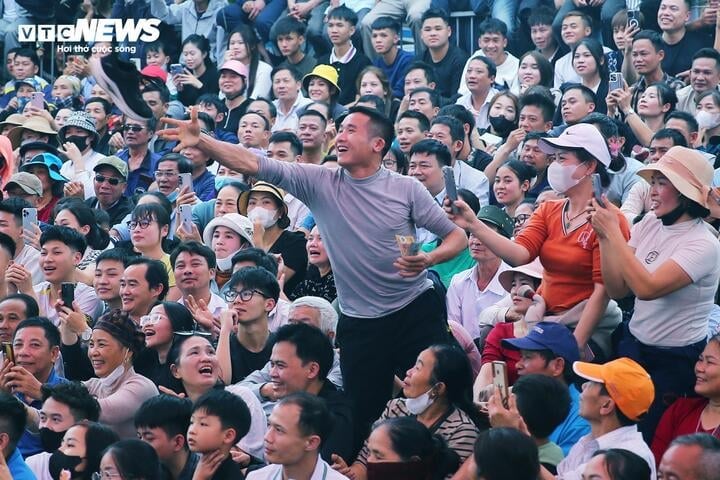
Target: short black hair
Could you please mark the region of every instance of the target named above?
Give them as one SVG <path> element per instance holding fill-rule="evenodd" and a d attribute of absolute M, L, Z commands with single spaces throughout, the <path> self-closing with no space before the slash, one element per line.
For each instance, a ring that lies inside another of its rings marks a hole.
<path fill-rule="evenodd" d="M 245 111 L 240 118 L 240 122 L 245 116 L 250 115 L 254 115 L 258 116 L 261 120 L 265 131 L 269 131 L 271 130 L 271 126 L 269 121 L 265 116 L 258 112 L 254 111 Z M 324 116 L 323 119 L 324 121 Z"/>
<path fill-rule="evenodd" d="M 554 18 L 556 12 L 548 6 L 544 5 L 532 10 L 527 20 L 528 27 L 543 25 L 552 25 Z"/>
<path fill-rule="evenodd" d="M 61 343 L 61 339 L 59 329 L 47 317 L 35 316 L 33 317 L 29 317 L 19 323 L 15 330 L 14 336 L 16 336 L 19 331 L 25 328 L 36 327 L 40 328 L 44 331 L 44 335 L 48 342 L 50 348 L 59 347 Z"/>
<path fill-rule="evenodd" d="M 4 233 L 0 232 L 0 249 L 4 249 L 8 254 L 11 261 L 15 256 L 15 250 L 17 245 L 15 241 L 8 235 Z"/>
<path fill-rule="evenodd" d="M 316 110 L 311 109 L 307 109 L 298 115 L 298 120 L 299 120 L 305 117 L 314 117 L 319 118 L 324 128 L 327 124 L 327 120 L 323 114 Z"/>
<path fill-rule="evenodd" d="M 653 46 L 656 52 L 658 52 L 665 49 L 661 34 L 657 31 L 645 29 L 637 33 L 632 39 L 632 44 L 640 40 L 648 40 Z"/>
<path fill-rule="evenodd" d="M 585 123 L 593 125 L 597 128 L 606 140 L 619 135 L 619 130 L 616 124 L 607 115 L 596 112 L 592 112 L 579 121 L 581 123 Z"/>
<path fill-rule="evenodd" d="M 611 478 L 617 480 L 632 480 L 644 478 L 651 478 L 651 472 L 650 467 L 647 461 L 635 453 L 625 449 L 619 448 L 612 448 L 608 449 L 601 449 L 594 452 L 592 456 L 604 455 L 604 459 L 605 467 Z M 718 471 L 718 467 L 713 470 L 713 475 Z M 712 478 L 711 476 L 700 478 Z"/>
<path fill-rule="evenodd" d="M 492 428 L 480 433 L 475 444 L 473 454 L 477 469 L 477 476 L 486 480 L 537 480 L 540 468 L 538 453 L 538 449 L 534 441 L 528 436 L 513 428 Z"/>
<path fill-rule="evenodd" d="M 15 53 L 15 58 L 22 57 L 29 58 L 35 66 L 40 67 L 40 62 L 39 58 L 37 54 L 34 49 L 28 48 L 19 48 Z"/>
<path fill-rule="evenodd" d="M 209 247 L 197 241 L 187 241 L 185 242 L 181 242 L 173 251 L 170 255 L 170 262 L 174 270 L 176 261 L 180 253 L 185 252 L 203 257 L 205 259 L 209 269 L 213 269 L 216 268 L 216 256 L 214 251 Z"/>
<path fill-rule="evenodd" d="M 115 261 L 123 264 L 123 268 L 127 266 L 126 264 L 128 259 L 128 257 L 125 252 L 121 249 L 115 248 L 111 248 L 100 253 L 97 257 L 95 261 L 95 266 L 99 265 L 103 261 Z"/>
<path fill-rule="evenodd" d="M 294 33 L 300 36 L 305 36 L 307 28 L 305 24 L 294 17 L 288 15 L 279 19 L 274 25 L 273 32 L 274 36 L 271 40 L 276 41 L 278 36 L 286 36 Z"/>
<path fill-rule="evenodd" d="M 396 33 L 396 34 L 400 34 L 402 28 L 399 22 L 391 17 L 385 16 L 383 17 L 379 17 L 372 22 L 371 26 L 371 30 L 376 30 L 389 29 Z"/>
<path fill-rule="evenodd" d="M 15 217 L 16 223 L 18 226 L 22 225 L 22 212 L 24 208 L 32 208 L 32 205 L 27 201 L 22 198 L 18 197 L 10 197 L 0 201 L 0 212 L 4 212 L 12 214 Z"/>
<path fill-rule="evenodd" d="M 435 139 L 422 139 L 411 147 L 409 155 L 411 157 L 416 154 L 434 155 L 440 167 L 451 165 L 452 159 L 450 152 L 446 145 Z"/>
<path fill-rule="evenodd" d="M 688 147 L 687 141 L 682 133 L 675 129 L 667 128 L 662 128 L 655 133 L 650 141 L 658 139 L 669 139 L 673 141 L 673 146 L 677 146 Z"/>
<path fill-rule="evenodd" d="M 112 110 L 112 106 L 110 102 L 103 98 L 99 97 L 91 97 L 85 101 L 84 106 L 86 109 L 89 104 L 94 103 L 98 103 L 102 106 L 104 111 L 107 116 Z"/>
<path fill-rule="evenodd" d="M 262 97 L 252 99 L 248 104 L 248 107 L 252 104 L 252 103 L 257 102 L 265 103 L 267 106 L 271 116 L 273 118 L 277 117 L 277 109 L 273 103 L 273 102 L 266 98 Z M 249 109 L 246 110 L 249 111 L 255 111 L 248 108 Z"/>
<path fill-rule="evenodd" d="M 303 148 L 302 143 L 299 139 L 295 133 L 287 131 L 278 131 L 271 134 L 269 140 L 269 144 L 274 143 L 281 143 L 286 142 L 290 144 L 290 149 L 295 157 L 302 154 Z"/>
<path fill-rule="evenodd" d="M 244 249 L 238 252 L 233 256 L 231 261 L 233 265 L 237 263 L 252 262 L 255 266 L 263 268 L 269 272 L 274 276 L 276 276 L 278 272 L 278 264 L 274 257 L 273 257 L 263 250 L 259 248 L 252 247 L 250 248 Z"/>
<path fill-rule="evenodd" d="M 410 98 L 417 94 L 422 93 L 427 93 L 433 107 L 439 107 L 440 103 L 440 98 L 438 92 L 434 89 L 426 87 L 420 87 L 410 91 L 409 98 Z"/>
<path fill-rule="evenodd" d="M 264 268 L 259 267 L 245 267 L 235 272 L 227 283 L 229 289 L 234 289 L 237 285 L 241 285 L 247 289 L 253 289 L 261 291 L 266 297 L 271 298 L 277 302 L 280 292 L 280 287 L 278 282 L 274 275 Z"/>
<path fill-rule="evenodd" d="M 434 67 L 425 62 L 421 61 L 414 61 L 408 65 L 406 70 L 406 74 L 413 70 L 423 70 L 428 84 L 433 83 L 437 83 L 437 78 L 435 72 Z"/>
<path fill-rule="evenodd" d="M 131 221 L 137 221 L 147 219 L 157 221 L 160 227 L 169 226 L 171 222 L 170 215 L 164 207 L 164 206 L 154 202 L 150 203 L 145 203 L 137 205 L 134 207 L 131 213 Z"/>
<path fill-rule="evenodd" d="M 429 8 L 422 14 L 421 21 L 421 26 L 426 20 L 434 18 L 439 18 L 443 20 L 446 25 L 450 25 L 450 17 L 448 13 L 444 9 L 440 8 Z"/>
<path fill-rule="evenodd" d="M 430 128 L 430 123 L 428 118 L 422 113 L 417 111 L 411 110 L 407 110 L 400 115 L 397 120 L 398 124 L 400 120 L 407 118 L 417 120 L 421 131 L 424 132 L 428 131 Z"/>
<path fill-rule="evenodd" d="M 692 59 L 693 61 L 700 58 L 708 58 L 714 60 L 716 63 L 716 70 L 720 70 L 720 52 L 712 48 L 702 48 L 693 55 Z"/>
<path fill-rule="evenodd" d="M 197 400 L 193 406 L 192 412 L 203 411 L 206 415 L 218 417 L 223 429 L 231 429 L 235 430 L 235 437 L 232 443 L 234 444 L 245 436 L 249 432 L 251 423 L 251 415 L 248 407 L 241 397 L 227 391 L 219 389 L 211 389 Z"/>
<path fill-rule="evenodd" d="M 69 381 L 55 384 L 44 384 L 41 388 L 42 399 L 43 403 L 49 398 L 55 399 L 54 400 L 67 406 L 73 416 L 75 423 L 83 420 L 98 421 L 100 413 L 100 406 L 98 400 L 90 394 L 87 388 L 82 382 L 76 381 Z"/>
<path fill-rule="evenodd" d="M 199 96 L 196 101 L 194 105 L 210 105 L 214 107 L 220 113 L 227 113 L 228 109 L 226 104 L 215 94 L 210 93 L 206 93 Z"/>
<path fill-rule="evenodd" d="M 384 146 L 381 154 L 383 158 L 389 149 L 394 137 L 394 127 L 392 122 L 382 113 L 372 108 L 360 106 L 353 106 L 348 110 L 348 114 L 359 113 L 366 116 L 370 119 L 368 131 L 372 137 L 381 137 L 384 141 Z"/>
<path fill-rule="evenodd" d="M 108 446 L 102 456 L 109 454 L 113 459 L 121 478 L 132 478 L 155 479 L 160 477 L 162 471 L 159 459 L 156 450 L 147 442 L 135 438 L 120 440 Z"/>
<path fill-rule="evenodd" d="M 154 288 L 161 285 L 163 288 L 158 298 L 160 302 L 166 297 L 169 287 L 169 277 L 164 263 L 159 260 L 152 259 L 140 256 L 129 259 L 126 264 L 126 269 L 131 266 L 136 265 L 146 265 L 145 279 L 148 283 L 149 288 Z"/>
<path fill-rule="evenodd" d="M 181 398 L 171 395 L 166 395 L 162 394 L 151 397 L 142 403 L 142 404 L 136 412 L 134 418 L 134 423 L 136 428 L 161 428 L 169 438 L 181 435 L 185 437 L 188 429 L 193 408 L 190 400 L 186 398 Z"/>
<path fill-rule="evenodd" d="M 460 121 L 464 125 L 469 125 L 469 131 L 472 132 L 475 127 L 475 119 L 473 114 L 469 110 L 462 106 L 457 104 L 449 104 L 451 105 L 446 105 L 440 108 L 437 115 L 438 117 L 443 116 L 450 116 L 455 118 Z"/>
<path fill-rule="evenodd" d="M 595 93 L 589 88 L 581 84 L 577 83 L 573 83 L 567 84 L 562 88 L 562 96 L 573 90 L 579 90 L 586 102 L 591 103 L 597 104 L 597 98 Z"/>
<path fill-rule="evenodd" d="M 483 62 L 486 66 L 488 70 L 488 77 L 496 77 L 497 73 L 497 67 L 494 61 L 487 57 L 483 55 L 476 55 L 471 57 L 468 63 L 474 61 L 479 61 Z"/>
<path fill-rule="evenodd" d="M 276 74 L 282 71 L 288 71 L 297 83 L 302 80 L 302 76 L 300 72 L 295 68 L 291 66 L 285 65 L 280 65 L 273 68 L 271 72 L 271 79 L 275 79 L 274 78 Z"/>
<path fill-rule="evenodd" d="M 520 376 L 513 386 L 513 393 L 516 397 L 517 408 L 532 436 L 540 440 L 548 438 L 551 434 L 566 418 L 570 410 L 571 400 L 568 387 L 557 379 L 545 375 L 535 374 Z"/>
<path fill-rule="evenodd" d="M 386 105 L 384 100 L 376 95 L 366 94 L 368 95 L 363 95 L 359 97 L 356 103 L 370 103 L 374 104 L 375 109 L 380 112 L 384 112 Z"/>
<path fill-rule="evenodd" d="M 334 353 L 332 344 L 329 339 L 320 329 L 313 326 L 302 323 L 284 325 L 277 330 L 275 336 L 275 344 L 282 342 L 287 342 L 293 344 L 296 350 L 296 355 L 304 365 L 310 362 L 314 362 L 318 364 L 319 368 L 319 380 L 325 380 L 332 367 L 334 359 Z"/>
<path fill-rule="evenodd" d="M 47 242 L 54 241 L 58 241 L 66 245 L 74 252 L 79 252 L 84 254 L 87 247 L 87 244 L 84 238 L 80 233 L 69 227 L 56 225 L 52 225 L 43 232 L 40 237 L 40 247 L 44 246 Z"/>
<path fill-rule="evenodd" d="M 431 125 L 444 125 L 448 127 L 452 141 L 454 142 L 458 141 L 463 142 L 465 141 L 465 133 L 462 122 L 456 118 L 452 116 L 444 115 L 446 116 L 438 116 L 432 121 Z"/>
<path fill-rule="evenodd" d="M 575 16 L 581 18 L 586 27 L 590 28 L 592 32 L 593 24 L 592 19 L 589 15 L 579 10 L 572 10 L 567 12 L 563 15 L 562 20 L 566 18 Z"/>
<path fill-rule="evenodd" d="M 693 115 L 687 112 L 680 110 L 675 110 L 667 115 L 665 120 L 665 124 L 672 119 L 677 119 L 685 122 L 688 127 L 689 133 L 696 133 L 699 129 L 699 125 L 697 121 Z"/>
<path fill-rule="evenodd" d="M 330 412 L 324 399 L 306 392 L 298 392 L 289 395 L 280 400 L 276 406 L 296 405 L 300 410 L 298 423 L 298 427 L 301 433 L 305 436 L 316 435 L 320 437 L 322 445 L 329 435 L 332 429 L 332 418 Z"/>
<path fill-rule="evenodd" d="M 163 155 L 159 158 L 156 164 L 157 165 L 162 162 L 166 162 L 170 161 L 176 163 L 179 173 L 192 173 L 193 168 L 192 163 L 186 156 L 179 153 L 171 152 Z"/>
<path fill-rule="evenodd" d="M 0 390 L 0 433 L 7 433 L 9 438 L 10 452 L 14 449 L 24 432 L 27 421 L 27 417 L 24 404 L 20 400 L 6 392 Z"/>
<path fill-rule="evenodd" d="M 486 34 L 494 34 L 496 33 L 502 35 L 503 37 L 507 37 L 508 28 L 506 24 L 501 20 L 491 17 L 480 23 L 479 28 L 479 36 Z"/>
<path fill-rule="evenodd" d="M 520 97 L 520 104 L 518 114 L 527 106 L 535 106 L 540 110 L 543 116 L 543 120 L 546 122 L 552 121 L 556 107 L 554 101 L 547 96 L 540 93 L 530 93 Z"/>
<path fill-rule="evenodd" d="M 170 99 L 170 93 L 166 85 L 157 81 L 152 81 L 147 84 L 142 88 L 141 93 L 145 93 L 158 92 L 160 98 L 163 103 L 169 103 Z"/>
<path fill-rule="evenodd" d="M 39 316 L 39 307 L 37 302 L 35 298 L 27 294 L 21 293 L 14 293 L 6 296 L 0 299 L 0 304 L 6 301 L 17 300 L 22 301 L 25 305 L 25 314 L 26 318 L 35 317 Z"/>
<path fill-rule="evenodd" d="M 358 22 L 358 17 L 357 13 L 353 10 L 344 5 L 339 5 L 341 6 L 336 7 L 329 11 L 327 15 L 327 20 L 333 19 L 337 19 L 346 21 L 352 25 L 356 26 Z"/>

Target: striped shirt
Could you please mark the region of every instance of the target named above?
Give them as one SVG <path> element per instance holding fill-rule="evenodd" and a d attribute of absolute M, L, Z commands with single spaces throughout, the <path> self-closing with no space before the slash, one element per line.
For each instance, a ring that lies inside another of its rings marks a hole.
<path fill-rule="evenodd" d="M 453 408 L 452 412 L 440 423 L 434 426 L 431 432 L 440 436 L 447 442 L 449 448 L 456 452 L 459 455 L 461 463 L 473 453 L 473 448 L 477 437 L 479 433 L 478 429 L 467 414 L 461 410 Z M 394 399 L 389 401 L 379 420 L 380 421 L 390 418 L 412 416 L 405 404 L 405 398 Z M 367 465 L 367 458 L 369 454 L 369 449 L 366 440 L 356 460 L 363 465 Z"/>

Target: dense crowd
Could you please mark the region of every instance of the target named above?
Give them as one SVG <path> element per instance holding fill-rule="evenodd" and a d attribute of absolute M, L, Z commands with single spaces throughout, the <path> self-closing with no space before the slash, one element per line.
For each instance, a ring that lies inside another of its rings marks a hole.
<path fill-rule="evenodd" d="M 0 0 L 5 82 L 0 99 L 0 480 L 204 480 L 213 479 L 490 480 L 712 480 L 720 473 L 720 187 L 720 4 L 676 0 L 173 0 Z M 20 42 L 19 27 L 32 24 L 74 25 L 79 19 L 161 20 L 154 41 Z M 478 31 L 454 31 L 451 12 L 473 11 Z M 478 41 L 472 55 L 462 49 Z"/>

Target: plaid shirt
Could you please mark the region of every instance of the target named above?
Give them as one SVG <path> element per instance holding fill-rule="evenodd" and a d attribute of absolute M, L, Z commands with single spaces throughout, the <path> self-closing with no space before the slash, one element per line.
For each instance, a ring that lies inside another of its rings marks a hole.
<path fill-rule="evenodd" d="M 632 86 L 632 95 L 631 104 L 633 109 L 637 109 L 637 105 L 640 97 L 648 87 L 645 77 L 641 76 L 639 80 Z M 664 72 L 662 82 L 669 86 L 671 88 L 676 91 L 685 86 L 684 82 L 675 77 L 671 76 Z"/>

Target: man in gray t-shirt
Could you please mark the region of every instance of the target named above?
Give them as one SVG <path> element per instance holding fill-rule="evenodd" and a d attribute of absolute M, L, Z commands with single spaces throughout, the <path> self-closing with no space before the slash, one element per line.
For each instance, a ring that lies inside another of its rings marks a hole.
<path fill-rule="evenodd" d="M 364 435 L 370 423 L 378 417 L 391 394 L 394 373 L 402 374 L 414 364 L 417 354 L 431 344 L 447 340 L 444 299 L 433 287 L 427 275 L 427 267 L 451 259 L 467 246 L 466 234 L 451 222 L 424 186 L 415 179 L 397 174 L 381 167 L 381 160 L 391 141 L 393 129 L 391 122 L 377 111 L 363 107 L 354 107 L 343 121 L 336 140 L 339 169 L 333 170 L 321 166 L 280 162 L 199 133 L 197 122 L 168 119 L 169 124 L 178 127 L 161 132 L 163 137 L 181 141 L 180 147 L 195 146 L 226 167 L 281 186 L 308 206 L 314 214 L 333 268 L 341 311 L 337 339 L 342 352 L 341 365 L 346 390 L 356 403 L 357 430 Z M 444 240 L 433 252 L 401 257 L 395 235 L 414 235 L 416 227 L 425 228 Z"/>

